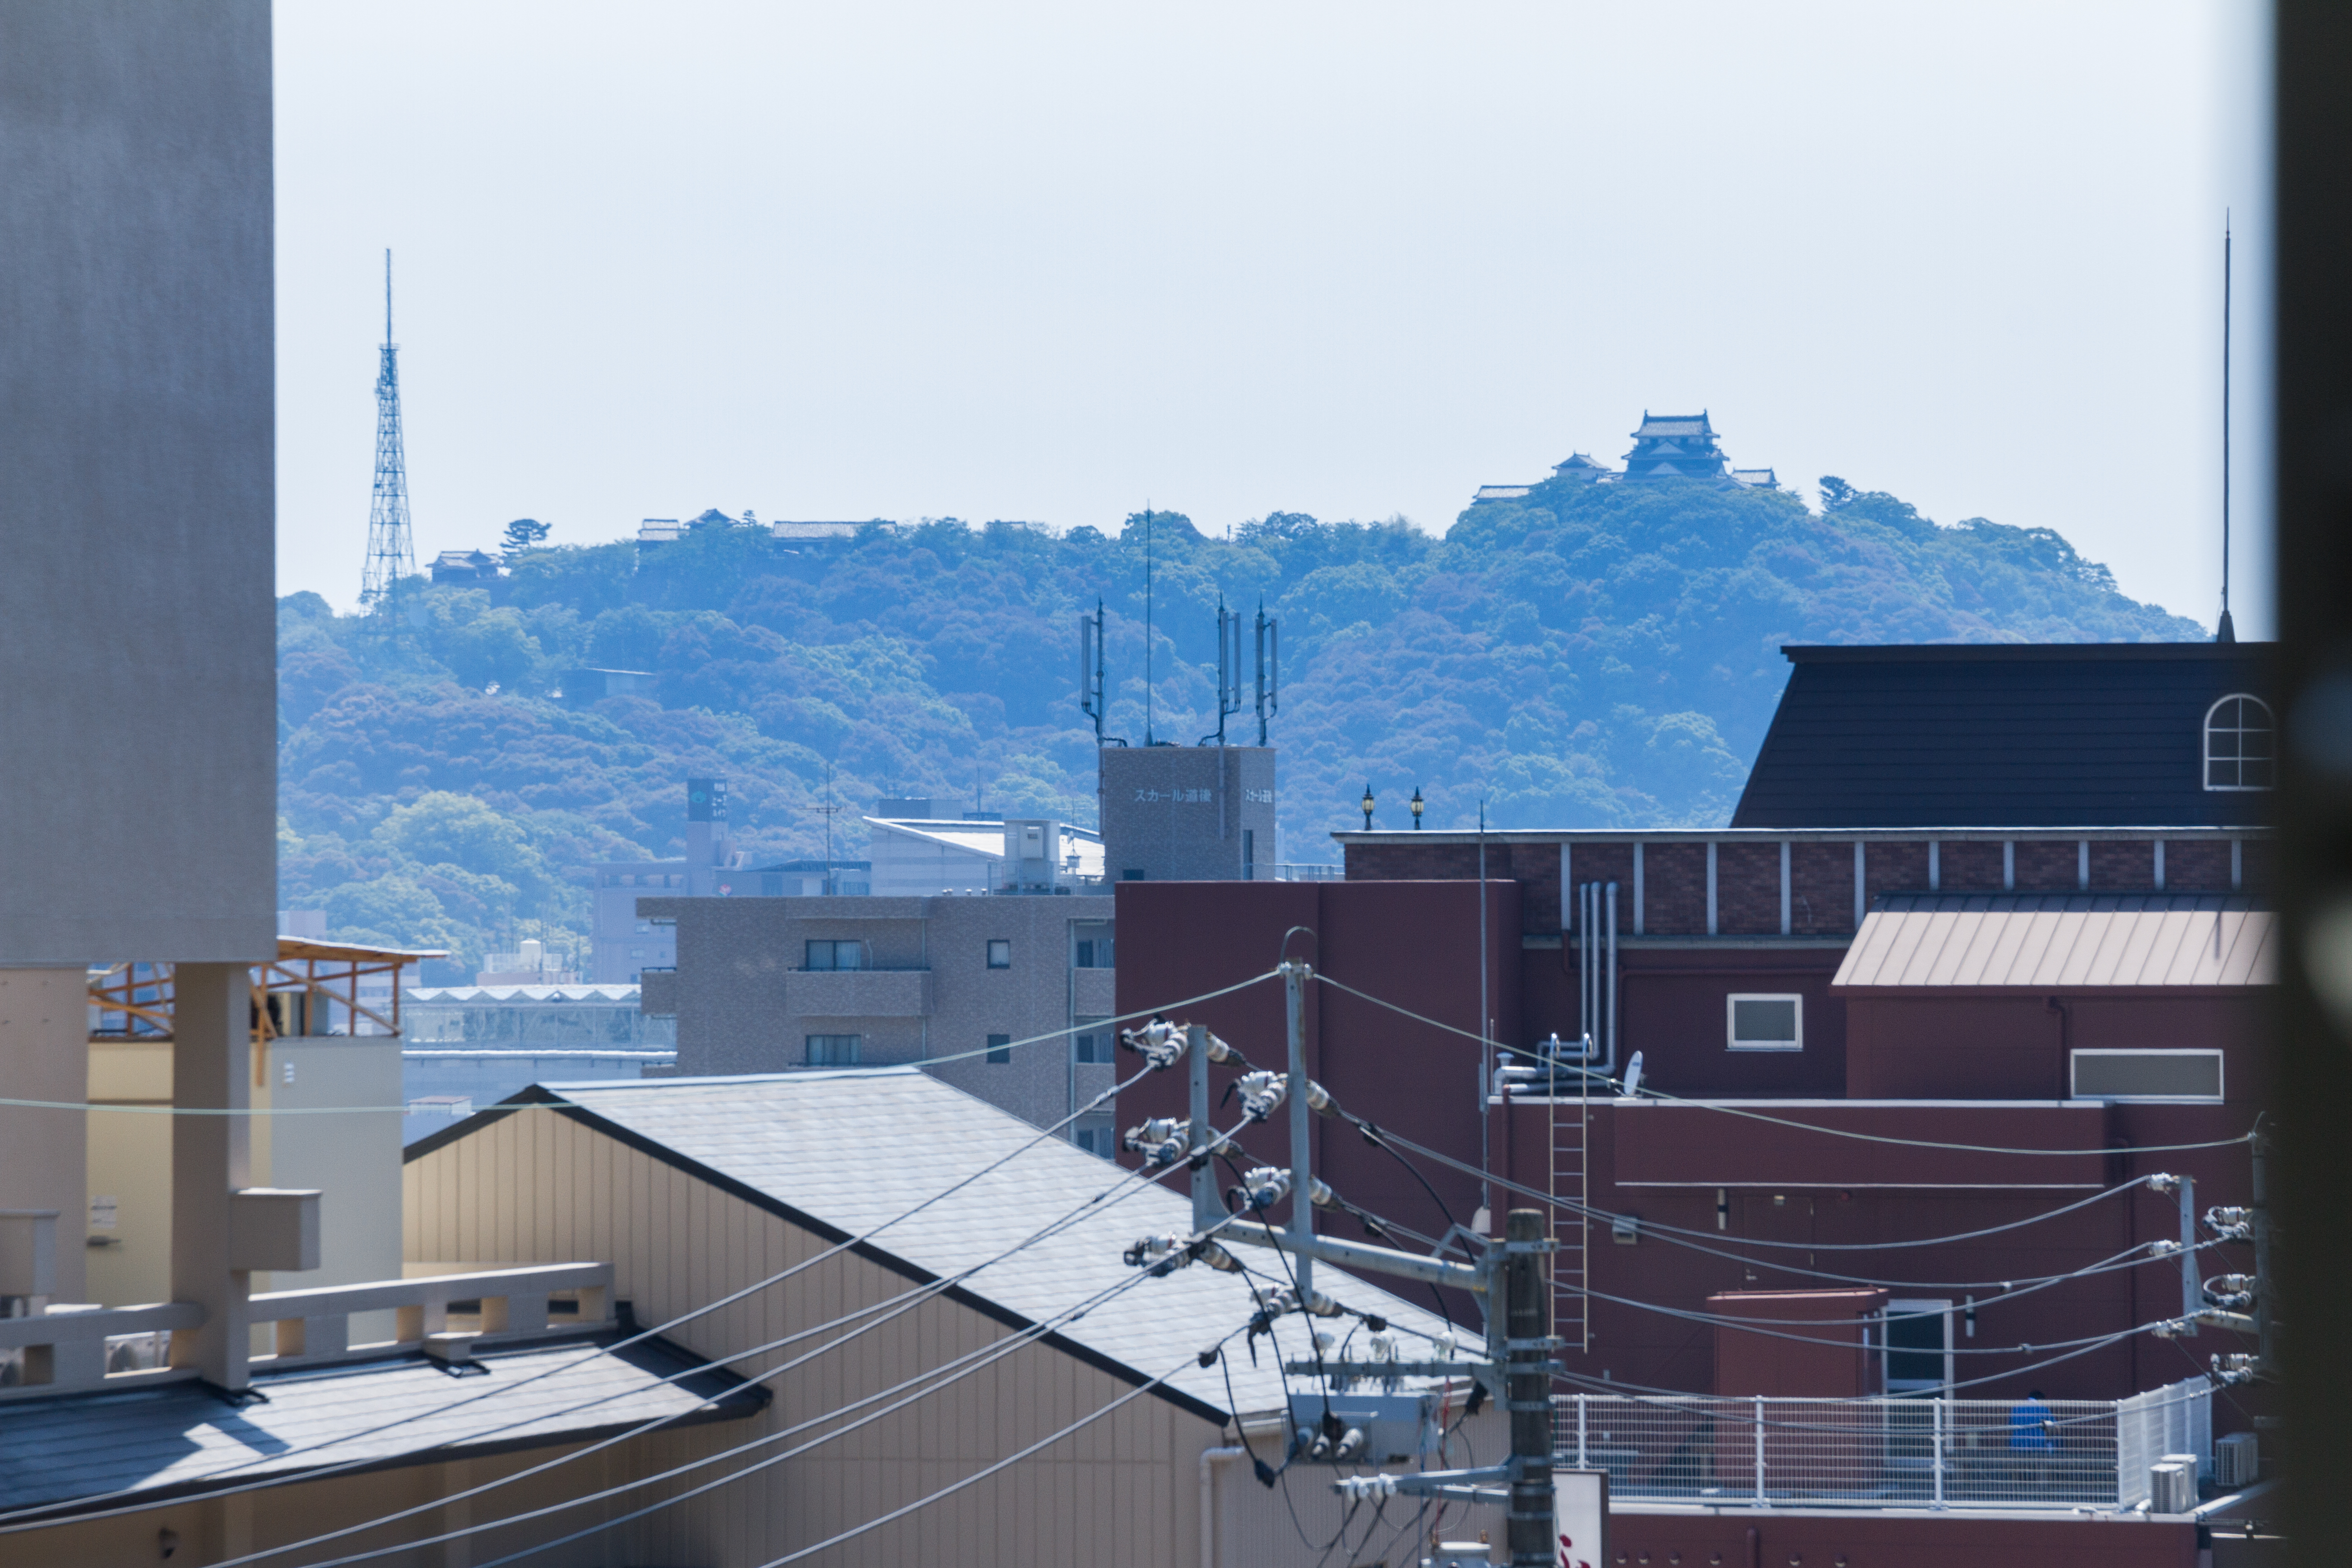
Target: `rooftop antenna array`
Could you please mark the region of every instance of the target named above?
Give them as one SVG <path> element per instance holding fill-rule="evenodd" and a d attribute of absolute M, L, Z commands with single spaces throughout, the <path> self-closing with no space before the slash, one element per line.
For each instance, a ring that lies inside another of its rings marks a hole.
<path fill-rule="evenodd" d="M 1241 644 L 1243 619 L 1237 611 L 1227 611 L 1221 595 L 1217 611 L 1218 715 L 1215 730 L 1197 743 L 1205 746 L 1213 742 L 1221 748 L 1226 744 L 1226 719 L 1242 711 L 1242 668 Z"/>
<path fill-rule="evenodd" d="M 1146 637 L 1145 641 L 1147 719 L 1145 747 L 1157 745 L 1154 730 L 1155 695 L 1152 686 L 1154 618 L 1153 597 L 1152 511 L 1149 502 L 1144 515 L 1144 539 L 1146 553 Z"/>
<path fill-rule="evenodd" d="M 1093 721 L 1097 748 L 1113 742 L 1123 747 L 1129 744 L 1125 738 L 1105 735 L 1108 707 L 1104 643 L 1105 612 L 1099 598 L 1095 613 L 1081 612 L 1078 619 L 1080 657 L 1079 687 L 1082 711 Z"/>
<path fill-rule="evenodd" d="M 2229 645 L 2236 641 L 2229 604 L 2230 558 L 2231 421 L 2230 416 L 2231 237 L 2229 213 L 2225 210 L 2222 389 L 2222 483 L 2221 511 L 2223 555 L 2221 583 L 2221 605 L 2216 641 Z"/>
<path fill-rule="evenodd" d="M 1268 744 L 1268 718 L 1278 713 L 1278 622 L 1265 614 L 1262 597 L 1255 619 L 1255 707 L 1258 745 L 1263 748 Z"/>
<path fill-rule="evenodd" d="M 362 609 L 378 611 L 396 628 L 403 582 L 415 573 L 404 460 L 396 361 L 397 346 L 393 337 L 392 252 L 385 250 L 385 298 L 386 325 L 376 389 L 378 411 L 373 479 L 367 553 L 360 598 Z"/>

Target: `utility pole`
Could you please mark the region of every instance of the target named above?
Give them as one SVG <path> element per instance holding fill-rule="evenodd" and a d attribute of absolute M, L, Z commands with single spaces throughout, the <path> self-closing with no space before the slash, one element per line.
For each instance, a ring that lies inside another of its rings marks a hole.
<path fill-rule="evenodd" d="M 1190 1147 L 1196 1237 L 1218 1226 L 1218 1239 L 1285 1251 L 1292 1258 L 1298 1311 L 1308 1314 L 1316 1302 L 1310 1268 L 1316 1260 L 1468 1290 L 1480 1300 L 1486 1321 L 1486 1355 L 1472 1361 L 1340 1361 L 1323 1356 L 1285 1363 L 1286 1373 L 1342 1380 L 1473 1376 L 1487 1396 L 1500 1396 L 1509 1419 L 1512 1451 L 1501 1464 L 1472 1468 L 1345 1478 L 1333 1483 L 1344 1495 L 1358 1499 L 1406 1496 L 1505 1505 L 1509 1561 L 1517 1568 L 1553 1568 L 1556 1473 L 1549 1390 L 1559 1342 L 1550 1333 L 1550 1299 L 1542 1259 L 1556 1248 L 1540 1209 L 1512 1210 L 1502 1240 L 1473 1237 L 1485 1251 L 1471 1263 L 1314 1235 L 1312 1220 L 1317 1184 L 1312 1173 L 1310 1110 L 1331 1103 L 1328 1093 L 1306 1075 L 1304 1055 L 1305 988 L 1314 971 L 1304 960 L 1286 960 L 1278 967 L 1286 984 L 1287 1068 L 1285 1088 L 1292 1142 L 1288 1184 L 1289 1220 L 1280 1231 L 1265 1220 L 1234 1220 L 1219 1212 L 1208 1168 L 1218 1135 L 1208 1127 L 1208 1066 L 1214 1038 L 1197 1027 L 1185 1031 L 1192 1054 Z"/>
<path fill-rule="evenodd" d="M 1505 1394 L 1511 1436 L 1512 1468 L 1506 1538 L 1514 1568 L 1540 1568 L 1554 1562 L 1551 1545 L 1555 1515 L 1549 1358 L 1553 1346 L 1549 1321 L 1549 1296 L 1541 1263 L 1546 1225 L 1541 1210 L 1517 1207 L 1507 1215 L 1505 1266 L 1507 1320 Z"/>

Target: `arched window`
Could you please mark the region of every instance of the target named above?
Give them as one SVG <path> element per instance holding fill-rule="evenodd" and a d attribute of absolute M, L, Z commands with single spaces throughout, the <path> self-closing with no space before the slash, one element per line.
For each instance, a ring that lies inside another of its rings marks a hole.
<path fill-rule="evenodd" d="M 2252 695 L 2232 694 L 2217 700 L 2207 712 L 2204 729 L 2204 788 L 2209 791 L 2271 790 L 2274 784 L 2275 725 L 2268 704 Z"/>

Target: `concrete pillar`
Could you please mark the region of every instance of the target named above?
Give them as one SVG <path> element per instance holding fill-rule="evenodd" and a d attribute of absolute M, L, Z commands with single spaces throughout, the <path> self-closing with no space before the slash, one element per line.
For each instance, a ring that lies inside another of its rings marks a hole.
<path fill-rule="evenodd" d="M 89 1058 L 86 973 L 80 968 L 0 970 L 0 1080 L 8 1097 L 79 1106 L 88 1100 Z M 83 1110 L 0 1106 L 0 1203 L 10 1208 L 58 1211 L 55 1300 L 71 1302 L 86 1300 L 87 1123 Z"/>
<path fill-rule="evenodd" d="M 230 1268 L 232 1192 L 251 1184 L 251 1118 L 242 1114 L 183 1114 L 173 1117 L 173 1299 L 202 1305 L 208 1315 L 201 1328 L 173 1332 L 172 1364 L 195 1367 L 204 1379 L 234 1392 L 247 1386 L 249 1274 Z M 174 971 L 173 1105 L 180 1110 L 246 1111 L 253 1099 L 249 968 L 243 964 L 181 963 Z"/>

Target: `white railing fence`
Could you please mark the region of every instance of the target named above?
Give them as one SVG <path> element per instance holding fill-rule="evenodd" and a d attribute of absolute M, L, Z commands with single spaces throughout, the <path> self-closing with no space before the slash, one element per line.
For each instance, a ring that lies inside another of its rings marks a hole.
<path fill-rule="evenodd" d="M 2148 1467 L 2168 1454 L 2196 1454 L 2210 1474 L 2210 1385 L 2196 1379 L 2120 1401 L 2012 1401 L 1905 1398 L 1851 1401 L 1756 1397 L 1555 1395 L 1555 1443 L 1561 1462 L 1609 1471 L 1612 1498 L 1752 1506 L 1976 1507 L 2131 1510 L 2149 1498 Z"/>
<path fill-rule="evenodd" d="M 256 1370 L 316 1365 L 425 1348 L 453 1334 L 471 1336 L 460 1351 L 604 1329 L 613 1322 L 612 1265 L 585 1262 L 533 1266 L 257 1294 L 249 1299 L 252 1322 L 269 1325 L 274 1352 L 249 1358 Z M 194 1368 L 171 1365 L 170 1336 L 203 1325 L 205 1310 L 194 1303 L 171 1302 L 114 1309 L 70 1307 L 0 1319 L 0 1402 L 191 1379 Z M 353 1314 L 391 1312 L 393 1338 L 355 1344 L 351 1328 Z"/>

